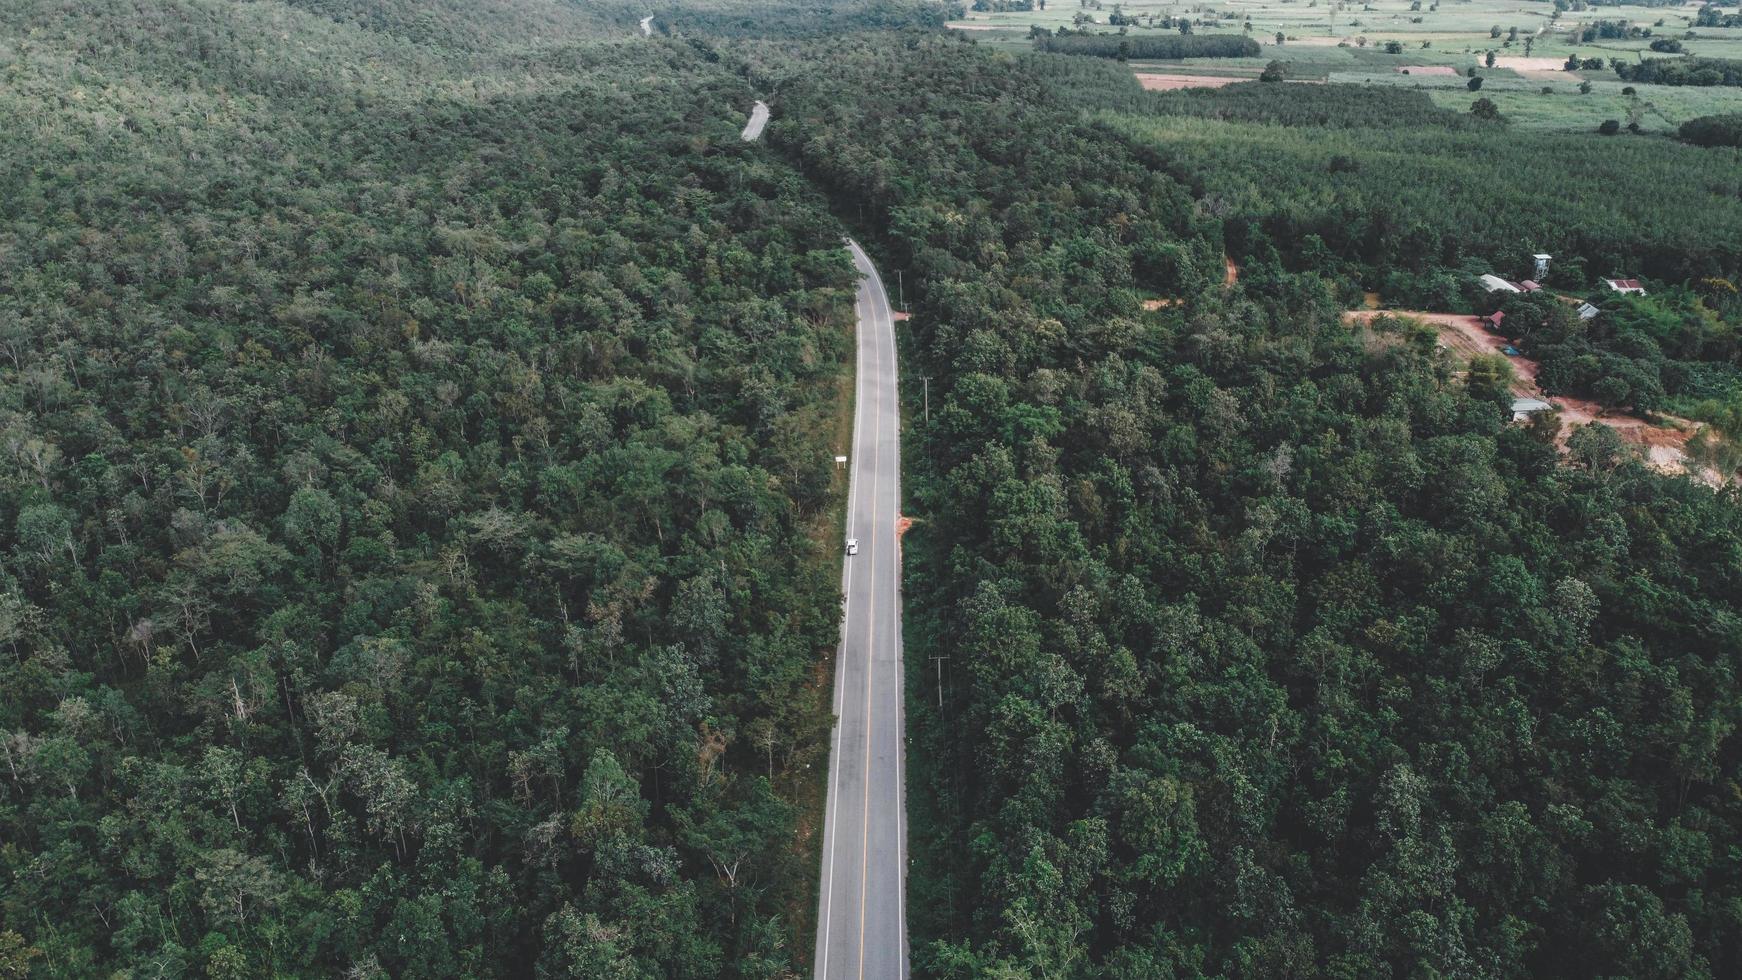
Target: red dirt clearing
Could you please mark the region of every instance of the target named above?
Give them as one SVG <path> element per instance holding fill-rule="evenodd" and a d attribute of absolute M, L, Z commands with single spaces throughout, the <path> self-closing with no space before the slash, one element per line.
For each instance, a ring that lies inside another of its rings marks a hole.
<path fill-rule="evenodd" d="M 1216 88 L 1253 79 L 1242 77 L 1191 75 L 1185 74 L 1168 74 L 1138 72 L 1134 74 L 1144 90 L 1165 91 L 1192 88 Z"/>
<path fill-rule="evenodd" d="M 1477 354 L 1502 354 L 1509 341 L 1484 329 L 1477 316 L 1439 313 L 1365 310 L 1359 310 L 1346 315 L 1350 319 L 1364 322 L 1381 315 L 1405 316 L 1431 324 L 1439 329 L 1441 345 L 1457 353 L 1465 362 Z M 1512 391 L 1517 395 L 1535 397 L 1537 393 L 1536 377 L 1539 366 L 1533 360 L 1519 356 L 1507 357 L 1516 375 Z"/>
<path fill-rule="evenodd" d="M 1232 288 L 1238 281 L 1240 271 L 1239 267 L 1230 257 L 1224 254 L 1225 276 L 1224 284 L 1225 288 Z"/>
<path fill-rule="evenodd" d="M 1616 430 L 1624 442 L 1640 447 L 1653 467 L 1668 473 L 1690 472 L 1685 446 L 1699 426 L 1685 419 L 1665 416 L 1673 427 L 1661 427 L 1634 416 L 1609 410 L 1594 402 L 1571 397 L 1542 395 L 1536 383 L 1538 363 L 1521 355 L 1506 358 L 1516 371 L 1512 392 L 1519 396 L 1544 398 L 1558 409 L 1563 425 L 1557 444 L 1563 449 L 1573 426 L 1600 423 Z M 1510 341 L 1484 329 L 1477 316 L 1413 311 L 1356 310 L 1345 313 L 1345 321 L 1365 323 L 1380 315 L 1407 317 L 1438 327 L 1441 345 L 1457 353 L 1464 362 L 1476 354 L 1499 354 Z"/>

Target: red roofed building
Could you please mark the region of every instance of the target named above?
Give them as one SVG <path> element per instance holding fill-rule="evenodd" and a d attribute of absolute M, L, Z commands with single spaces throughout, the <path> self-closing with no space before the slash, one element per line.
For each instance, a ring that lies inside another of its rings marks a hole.
<path fill-rule="evenodd" d="M 1493 332 L 1498 333 L 1501 331 L 1501 326 L 1505 316 L 1504 311 L 1496 311 L 1479 319 L 1484 327 Z"/>
<path fill-rule="evenodd" d="M 1643 295 L 1647 292 L 1637 279 L 1603 279 L 1604 283 L 1610 290 L 1624 294 L 1636 294 Z"/>

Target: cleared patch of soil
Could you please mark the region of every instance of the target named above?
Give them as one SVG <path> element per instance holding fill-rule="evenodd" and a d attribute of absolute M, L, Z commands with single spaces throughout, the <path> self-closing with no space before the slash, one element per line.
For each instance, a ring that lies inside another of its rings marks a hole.
<path fill-rule="evenodd" d="M 1574 426 L 1596 423 L 1615 429 L 1625 443 L 1639 447 L 1653 467 L 1668 474 L 1689 472 L 1686 444 L 1699 428 L 1694 422 L 1665 416 L 1671 427 L 1659 426 L 1638 417 L 1607 409 L 1596 402 L 1562 395 L 1544 396 L 1536 384 L 1538 363 L 1522 356 L 1506 357 L 1513 367 L 1516 376 L 1511 391 L 1519 397 L 1541 397 L 1556 407 L 1563 425 L 1557 443 L 1563 450 Z M 1500 354 L 1510 341 L 1485 329 L 1477 316 L 1415 311 L 1382 311 L 1366 309 L 1346 312 L 1345 321 L 1365 323 L 1380 315 L 1406 317 L 1427 323 L 1439 329 L 1440 343 L 1466 361 L 1478 354 Z"/>
<path fill-rule="evenodd" d="M 1225 288 L 1232 288 L 1238 281 L 1240 271 L 1239 267 L 1230 257 L 1224 254 L 1225 276 L 1224 284 Z"/>
<path fill-rule="evenodd" d="M 1471 315 L 1409 311 L 1383 311 L 1362 309 L 1344 315 L 1350 322 L 1366 322 L 1376 317 L 1387 315 L 1411 318 L 1431 324 L 1439 329 L 1441 345 L 1453 351 L 1466 361 L 1477 355 L 1502 354 L 1509 341 L 1483 328 L 1478 317 Z M 1507 357 L 1515 372 L 1514 394 L 1533 397 L 1537 395 L 1536 377 L 1539 366 L 1533 360 L 1519 356 Z"/>
<path fill-rule="evenodd" d="M 1564 79 L 1568 74 L 1565 70 L 1565 58 L 1533 56 L 1498 56 L 1494 67 L 1516 71 L 1522 74 L 1529 72 L 1549 73 L 1556 77 Z M 1525 77 L 1539 77 L 1526 74 Z"/>
<path fill-rule="evenodd" d="M 1135 75 L 1144 90 L 1164 91 L 1191 88 L 1216 88 L 1240 82 L 1251 81 L 1251 78 L 1242 77 L 1152 73 L 1139 72 Z"/>

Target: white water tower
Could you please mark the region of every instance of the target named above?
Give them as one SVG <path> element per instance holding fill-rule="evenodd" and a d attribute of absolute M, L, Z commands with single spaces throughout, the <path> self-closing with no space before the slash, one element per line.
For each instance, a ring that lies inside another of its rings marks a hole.
<path fill-rule="evenodd" d="M 1533 255 L 1534 263 L 1534 274 L 1533 279 L 1538 282 L 1543 281 L 1547 276 L 1552 255 L 1539 253 Z"/>

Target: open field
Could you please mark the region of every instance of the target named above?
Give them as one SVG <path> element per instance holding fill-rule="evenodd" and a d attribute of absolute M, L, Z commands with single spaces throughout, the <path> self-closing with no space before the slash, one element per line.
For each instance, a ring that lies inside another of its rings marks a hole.
<path fill-rule="evenodd" d="M 1606 119 L 1635 123 L 1646 132 L 1672 132 L 1684 120 L 1711 113 L 1742 111 L 1742 89 L 1637 85 L 1634 97 L 1611 69 L 1566 71 L 1565 59 L 1675 57 L 1650 51 L 1652 40 L 1680 39 L 1687 55 L 1742 58 L 1742 28 L 1692 28 L 1699 3 L 1678 7 L 1606 6 L 1555 16 L 1552 4 L 1494 0 L 1436 4 L 1427 0 L 1411 11 L 1412 0 L 1377 0 L 1366 8 L 1284 0 L 1228 0 L 1187 6 L 1140 0 L 1119 5 L 1122 13 L 1140 22 L 1124 29 L 1134 39 L 1175 31 L 1161 25 L 1168 16 L 1190 18 L 1196 33 L 1246 33 L 1262 44 L 1262 55 L 1252 59 L 1190 59 L 1130 62 L 1141 75 L 1254 77 L 1268 60 L 1286 61 L 1290 79 L 1345 83 L 1420 86 L 1442 105 L 1463 110 L 1473 101 L 1465 74 L 1473 67 L 1485 78 L 1481 96 L 1491 98 L 1516 125 L 1536 129 L 1593 129 Z M 951 26 L 972 31 L 979 42 L 1026 49 L 1031 26 L 1071 29 L 1078 15 L 1093 17 L 1091 30 L 1118 31 L 1107 24 L 1114 5 L 1093 9 L 1053 1 L 1045 11 L 972 12 Z M 1625 21 L 1650 35 L 1581 41 L 1582 31 L 1600 21 Z M 1402 53 L 1387 53 L 1386 42 L 1401 44 Z M 1496 55 L 1493 69 L 1484 64 L 1490 50 Z M 1589 81 L 1592 90 L 1581 94 L 1580 83 Z"/>
<path fill-rule="evenodd" d="M 1155 73 L 1137 72 L 1136 77 L 1145 90 L 1171 90 L 1208 87 L 1212 88 L 1247 80 L 1239 76 L 1228 75 Z"/>

